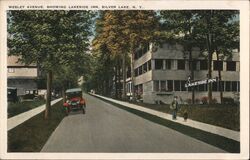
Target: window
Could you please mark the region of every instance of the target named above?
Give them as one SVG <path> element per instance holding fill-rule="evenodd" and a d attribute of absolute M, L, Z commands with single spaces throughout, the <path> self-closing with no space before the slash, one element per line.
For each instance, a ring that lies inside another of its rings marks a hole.
<path fill-rule="evenodd" d="M 138 85 L 135 85 L 134 88 L 135 93 L 138 94 Z"/>
<path fill-rule="evenodd" d="M 173 80 L 167 80 L 167 91 L 173 91 Z"/>
<path fill-rule="evenodd" d="M 232 90 L 233 92 L 237 92 L 237 81 L 232 81 Z"/>
<path fill-rule="evenodd" d="M 218 88 L 219 87 L 217 82 L 213 82 L 215 83 L 212 83 L 212 91 L 219 91 Z"/>
<path fill-rule="evenodd" d="M 13 68 L 8 68 L 8 73 L 14 73 L 15 71 L 15 69 Z"/>
<path fill-rule="evenodd" d="M 148 64 L 148 70 L 151 70 L 151 60 L 149 60 L 147 64 Z"/>
<path fill-rule="evenodd" d="M 138 53 L 138 58 L 139 58 L 143 55 L 142 50 L 139 50 Z"/>
<path fill-rule="evenodd" d="M 139 85 L 138 86 L 137 91 L 138 95 L 142 95 L 143 91 L 143 85 L 141 84 Z"/>
<path fill-rule="evenodd" d="M 174 88 L 175 86 L 174 90 L 176 91 L 180 91 L 180 81 L 179 80 L 175 80 L 174 83 Z"/>
<path fill-rule="evenodd" d="M 178 60 L 177 63 L 177 69 L 180 70 L 185 70 L 185 60 Z"/>
<path fill-rule="evenodd" d="M 137 49 L 136 53 L 135 54 L 135 59 L 137 60 L 138 59 L 148 52 L 149 48 L 149 44 L 144 44 L 144 45 Z"/>
<path fill-rule="evenodd" d="M 189 69 L 192 70 L 190 69 L 196 70 L 197 68 L 197 61 L 194 60 L 190 62 L 189 65 Z M 192 67 L 191 69 L 191 65 L 192 63 Z"/>
<path fill-rule="evenodd" d="M 219 81 L 219 91 L 224 91 L 224 81 Z"/>
<path fill-rule="evenodd" d="M 145 44 L 142 48 L 142 53 L 144 54 L 148 52 L 149 50 L 149 44 Z"/>
<path fill-rule="evenodd" d="M 207 84 L 201 84 L 203 85 L 198 85 L 198 90 L 201 91 L 207 91 Z"/>
<path fill-rule="evenodd" d="M 126 86 L 126 92 L 129 93 L 130 92 L 129 87 L 129 83 L 127 83 Z"/>
<path fill-rule="evenodd" d="M 166 64 L 165 68 L 167 69 L 171 69 L 171 60 L 169 59 L 166 60 Z"/>
<path fill-rule="evenodd" d="M 143 64 L 143 73 L 146 73 L 147 71 L 147 62 Z"/>
<path fill-rule="evenodd" d="M 163 60 L 161 59 L 155 59 L 155 67 L 156 71 L 158 69 L 163 69 Z"/>
<path fill-rule="evenodd" d="M 136 52 L 135 55 L 135 59 L 136 61 L 139 57 L 138 52 Z"/>
<path fill-rule="evenodd" d="M 227 62 L 227 71 L 236 71 L 236 62 L 234 61 L 229 61 L 231 62 Z"/>
<path fill-rule="evenodd" d="M 214 70 L 221 70 L 222 72 L 223 68 L 223 62 L 221 61 L 213 61 L 213 66 Z"/>
<path fill-rule="evenodd" d="M 162 91 L 166 91 L 166 81 L 160 81 L 161 92 Z"/>
<path fill-rule="evenodd" d="M 231 81 L 226 81 L 225 84 L 225 91 L 231 91 Z"/>
<path fill-rule="evenodd" d="M 134 75 L 137 76 L 138 76 L 138 69 L 137 67 L 134 71 Z"/>
<path fill-rule="evenodd" d="M 181 91 L 186 91 L 186 86 L 185 88 L 186 81 L 181 81 Z"/>
<path fill-rule="evenodd" d="M 127 78 L 131 77 L 131 67 L 129 65 L 127 72 Z"/>
<path fill-rule="evenodd" d="M 142 66 L 140 66 L 139 69 L 139 75 L 143 74 L 142 73 Z"/>
<path fill-rule="evenodd" d="M 205 60 L 201 60 L 200 63 L 200 70 L 208 70 L 208 62 Z"/>
<path fill-rule="evenodd" d="M 240 82 L 238 82 L 238 92 L 240 92 Z"/>
<path fill-rule="evenodd" d="M 159 91 L 159 81 L 154 81 L 154 91 Z"/>

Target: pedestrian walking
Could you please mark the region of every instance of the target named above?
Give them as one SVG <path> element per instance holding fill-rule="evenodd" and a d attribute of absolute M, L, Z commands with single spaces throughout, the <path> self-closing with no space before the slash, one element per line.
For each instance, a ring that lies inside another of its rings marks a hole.
<path fill-rule="evenodd" d="M 175 95 L 174 99 L 171 104 L 170 107 L 172 110 L 172 119 L 175 120 L 177 119 L 178 105 L 177 98 Z"/>

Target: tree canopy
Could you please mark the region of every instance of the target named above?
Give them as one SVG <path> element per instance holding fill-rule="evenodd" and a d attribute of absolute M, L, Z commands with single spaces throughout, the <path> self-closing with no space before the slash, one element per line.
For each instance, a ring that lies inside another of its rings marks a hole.
<path fill-rule="evenodd" d="M 50 101 L 52 74 L 56 68 L 63 73 L 63 66 L 71 66 L 73 71 L 76 73 L 82 73 L 83 68 L 78 66 L 84 65 L 86 58 L 86 54 L 89 50 L 89 41 L 92 31 L 92 24 L 94 13 L 91 11 L 77 11 L 69 10 L 71 11 L 62 10 L 58 11 L 46 10 L 26 10 L 16 11 L 8 11 L 8 41 L 9 55 L 14 55 L 19 56 L 21 62 L 27 65 L 34 63 L 38 64 L 41 69 L 47 73 L 47 97 L 45 118 L 48 118 L 50 105 Z"/>

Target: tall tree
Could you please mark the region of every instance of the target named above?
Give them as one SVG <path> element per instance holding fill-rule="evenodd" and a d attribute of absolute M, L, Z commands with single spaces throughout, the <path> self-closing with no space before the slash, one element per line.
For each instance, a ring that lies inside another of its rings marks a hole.
<path fill-rule="evenodd" d="M 234 49 L 239 48 L 239 24 L 237 20 L 236 20 L 238 12 L 230 10 L 202 10 L 174 11 L 170 10 L 168 11 L 161 11 L 161 16 L 163 19 L 163 29 L 161 34 L 164 40 L 170 42 L 179 43 L 184 46 L 184 51 L 187 51 L 189 54 L 189 58 L 191 74 L 191 79 L 194 79 L 193 63 L 192 52 L 192 47 L 200 47 L 201 52 L 205 52 L 207 53 L 206 57 L 208 61 L 208 78 L 212 78 L 212 56 L 215 52 L 220 60 L 218 53 L 221 57 L 230 57 Z M 212 100 L 212 85 L 208 83 L 208 94 L 209 104 Z M 192 102 L 194 102 L 194 89 L 192 89 L 192 98 Z M 221 80 L 221 72 L 222 71 L 218 70 L 219 80 Z M 221 96 L 222 101 L 222 91 L 220 88 Z"/>
<path fill-rule="evenodd" d="M 239 49 L 239 21 L 236 16 L 240 15 L 238 11 L 215 11 L 214 22 L 213 22 L 216 27 L 214 27 L 214 32 L 213 30 L 215 36 L 212 42 L 214 47 L 214 51 L 216 54 L 217 61 L 220 61 L 229 60 L 232 58 L 234 50 Z M 221 71 L 219 67 L 218 72 L 219 86 L 220 96 L 220 100 L 222 104 L 223 102 L 223 90 L 221 82 L 222 80 Z"/>
<path fill-rule="evenodd" d="M 106 52 L 108 49 L 108 54 L 111 54 L 113 58 L 114 59 L 118 62 L 116 67 L 117 69 L 116 74 L 118 74 L 118 79 L 115 79 L 116 89 L 117 90 L 119 85 L 116 83 L 120 84 L 120 59 L 122 62 L 122 67 L 123 87 L 122 98 L 126 100 L 126 60 L 128 49 L 128 45 L 127 40 L 123 32 L 124 28 L 123 13 L 127 11 L 102 11 L 98 20 L 97 21 L 96 26 L 96 30 L 97 32 L 95 38 L 93 42 L 93 45 L 95 49 L 103 49 L 103 47 L 106 47 Z"/>
<path fill-rule="evenodd" d="M 111 54 L 117 57 L 121 57 L 122 61 L 123 85 L 123 98 L 127 97 L 126 96 L 126 61 L 127 53 L 130 53 L 131 59 L 131 68 L 132 90 L 133 100 L 135 95 L 134 88 L 134 58 L 135 52 L 137 48 L 150 42 L 153 42 L 154 38 L 158 25 L 158 21 L 156 17 L 156 13 L 153 11 L 142 11 L 107 11 L 101 12 L 101 17 L 99 22 L 97 22 L 98 26 L 101 26 L 99 31 L 100 34 L 97 35 L 94 44 L 100 44 L 95 46 L 101 46 L 101 44 L 105 44 L 109 50 Z"/>
<path fill-rule="evenodd" d="M 120 25 L 124 25 L 124 29 L 123 32 L 125 35 L 126 41 L 128 42 L 129 46 L 129 51 L 131 58 L 131 74 L 132 88 L 131 86 L 132 92 L 132 99 L 135 100 L 135 84 L 134 79 L 135 81 L 134 66 L 134 61 L 136 49 L 142 46 L 146 45 L 150 43 L 154 43 L 155 40 L 156 42 L 159 26 L 159 22 L 155 11 L 149 10 L 138 10 L 134 11 L 124 11 L 122 14 L 122 19 L 124 23 Z"/>
<path fill-rule="evenodd" d="M 53 70 L 57 67 L 61 65 L 67 65 L 73 61 L 73 63 L 77 63 L 78 56 L 86 53 L 88 49 L 89 43 L 89 36 L 91 33 L 91 29 L 92 19 L 93 13 L 89 11 L 53 11 L 45 10 L 47 11 L 37 10 L 25 10 L 21 11 L 8 11 L 8 31 L 9 35 L 8 39 L 9 55 L 15 55 L 20 56 L 20 61 L 26 64 L 38 63 L 41 68 L 47 72 L 47 98 L 45 114 L 45 119 L 48 119 L 50 114 L 51 88 Z"/>
<path fill-rule="evenodd" d="M 162 39 L 170 43 L 178 43 L 182 45 L 184 49 L 183 52 L 184 52 L 184 56 L 188 57 L 189 67 L 191 73 L 190 74 L 190 80 L 194 80 L 194 67 L 193 69 L 194 64 L 194 60 L 192 55 L 192 51 L 194 47 L 197 47 L 199 42 L 197 39 L 197 34 L 195 25 L 196 25 L 198 19 L 196 17 L 197 13 L 195 11 L 191 10 L 182 10 L 178 11 L 170 10 L 160 11 L 160 15 L 162 19 L 162 25 L 161 29 L 163 33 L 167 32 L 168 34 L 164 38 L 164 33 Z M 192 102 L 194 105 L 195 93 L 194 87 L 191 88 L 192 92 Z"/>
<path fill-rule="evenodd" d="M 234 49 L 240 48 L 239 47 L 239 22 L 237 19 L 238 14 L 239 16 L 239 11 L 229 10 L 206 10 L 202 11 L 198 11 L 197 14 L 198 12 L 197 18 L 199 19 L 199 23 L 197 24 L 197 28 L 199 28 L 200 35 L 204 37 L 205 41 L 202 42 L 208 46 L 206 47 L 202 47 L 204 51 L 208 53 L 207 58 L 208 56 L 208 78 L 212 78 L 212 56 L 214 53 L 218 54 L 221 54 L 221 57 L 231 57 Z M 208 85 L 208 100 L 210 104 L 212 101 L 212 86 L 210 82 Z M 220 92 L 221 102 L 223 99 L 222 91 L 221 87 L 221 83 L 220 86 Z M 218 72 L 219 76 L 219 80 L 221 80 L 221 78 L 220 69 Z"/>

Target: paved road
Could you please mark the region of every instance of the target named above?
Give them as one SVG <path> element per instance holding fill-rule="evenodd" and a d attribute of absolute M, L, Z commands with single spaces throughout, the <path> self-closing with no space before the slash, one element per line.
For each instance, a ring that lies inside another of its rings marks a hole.
<path fill-rule="evenodd" d="M 185 135 L 163 126 L 154 123 L 128 112 L 118 108 L 101 100 L 86 94 L 84 94 L 87 101 L 87 111 L 85 115 L 79 112 L 72 113 L 62 121 L 55 131 L 51 136 L 43 148 L 41 152 L 126 152 L 138 152 L 179 153 L 216 153 L 225 152 L 225 151 Z"/>

